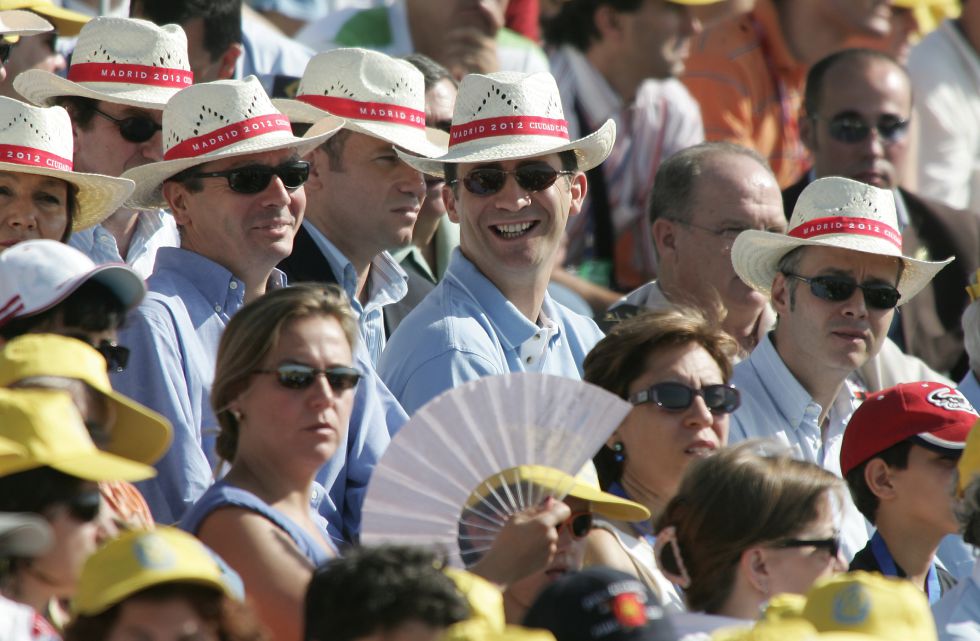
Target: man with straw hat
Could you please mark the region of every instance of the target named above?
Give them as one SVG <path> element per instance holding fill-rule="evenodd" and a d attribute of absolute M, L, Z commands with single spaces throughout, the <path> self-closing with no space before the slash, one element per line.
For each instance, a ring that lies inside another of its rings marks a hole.
<path fill-rule="evenodd" d="M 600 164 L 609 154 L 615 138 L 615 125 L 611 120 L 586 137 L 570 142 L 557 86 L 551 74 L 502 72 L 488 75 L 473 74 L 463 78 L 455 106 L 448 154 L 434 160 L 398 152 L 411 165 L 428 174 L 446 177 L 443 195 L 450 218 L 460 225 L 460 247 L 453 256 L 442 282 L 408 315 L 391 338 L 378 368 L 383 378 L 409 414 L 441 392 L 463 382 L 488 375 L 531 370 L 580 379 L 583 357 L 602 336 L 594 323 L 553 301 L 546 291 L 568 217 L 579 213 L 588 186 L 584 172 Z"/>
<path fill-rule="evenodd" d="M 120 340 L 131 349 L 131 366 L 114 379 L 118 390 L 166 416 L 174 427 L 174 443 L 158 464 L 159 476 L 140 487 L 158 522 L 175 523 L 211 482 L 217 421 L 210 409 L 209 396 L 220 334 L 230 317 L 247 302 L 284 283 L 284 276 L 274 266 L 291 252 L 294 234 L 302 219 L 305 203 L 304 185 L 310 166 L 299 158 L 323 142 L 339 127 L 340 119 L 327 118 L 309 138 L 293 137 L 288 119 L 276 110 L 256 78 L 193 85 L 177 93 L 164 107 L 164 160 L 127 170 L 138 185 L 129 204 L 137 208 L 156 209 L 168 205 L 181 231 L 181 247 L 159 249 L 145 300 L 131 316 Z"/>
<path fill-rule="evenodd" d="M 846 379 L 881 350 L 896 307 L 912 299 L 952 258 L 937 263 L 904 257 L 892 192 L 838 176 L 815 180 L 800 195 L 785 235 L 755 230 L 741 232 L 732 248 L 732 261 L 737 275 L 751 287 L 769 296 L 778 317 L 777 326 L 734 371 L 733 383 L 742 390 L 742 405 L 732 416 L 730 443 L 756 437 L 777 439 L 791 447 L 797 456 L 840 475 L 840 451 L 844 428 L 864 394 Z M 844 548 L 849 560 L 866 542 L 868 532 L 864 521 L 849 500 L 845 513 Z"/>
<path fill-rule="evenodd" d="M 96 18 L 81 29 L 66 79 L 45 70 L 33 69 L 20 74 L 14 81 L 14 88 L 29 101 L 39 105 L 60 105 L 67 109 L 72 120 L 76 166 L 78 170 L 118 177 L 126 170 L 161 160 L 164 145 L 160 136 L 162 108 L 173 95 L 193 82 L 187 52 L 187 38 L 178 25 L 158 26 L 145 21 L 122 18 Z M 151 273 L 157 249 L 179 245 L 179 240 L 173 218 L 160 209 L 142 212 L 126 206 L 117 209 L 101 224 L 72 237 L 71 244 L 98 263 L 127 262 L 145 279 Z"/>

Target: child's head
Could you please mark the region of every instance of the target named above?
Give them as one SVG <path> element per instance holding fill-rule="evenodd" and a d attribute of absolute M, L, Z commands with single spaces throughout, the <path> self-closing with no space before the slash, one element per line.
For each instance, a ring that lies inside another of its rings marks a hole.
<path fill-rule="evenodd" d="M 873 394 L 856 410 L 846 428 L 841 449 L 841 472 L 846 479 L 856 506 L 867 519 L 877 525 L 883 509 L 891 510 L 909 524 L 919 524 L 946 533 L 956 532 L 956 524 L 952 510 L 951 491 L 956 463 L 962 453 L 967 436 L 979 416 L 968 401 L 954 388 L 933 381 L 902 384 Z"/>

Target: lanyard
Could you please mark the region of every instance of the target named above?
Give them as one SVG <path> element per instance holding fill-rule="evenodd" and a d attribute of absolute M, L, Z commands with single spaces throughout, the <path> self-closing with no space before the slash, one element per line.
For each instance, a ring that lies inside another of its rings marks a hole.
<path fill-rule="evenodd" d="M 651 520 L 640 522 L 629 522 L 631 528 L 637 536 L 646 540 L 651 546 L 655 545 L 656 539 Z M 627 500 L 631 500 L 624 488 L 618 481 L 613 481 L 605 491 L 616 496 Z"/>
<path fill-rule="evenodd" d="M 901 576 L 898 568 L 880 533 L 876 531 L 871 540 L 871 550 L 883 575 L 897 577 Z M 932 605 L 939 601 L 941 594 L 941 588 L 935 563 L 931 563 L 928 574 L 926 584 L 928 601 Z"/>

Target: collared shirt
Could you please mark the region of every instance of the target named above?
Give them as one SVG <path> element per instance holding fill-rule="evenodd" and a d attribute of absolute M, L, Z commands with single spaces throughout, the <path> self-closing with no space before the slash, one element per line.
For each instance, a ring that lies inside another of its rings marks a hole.
<path fill-rule="evenodd" d="M 250 75 L 257 76 L 269 96 L 285 97 L 284 85 L 290 82 L 297 83 L 302 76 L 307 63 L 315 55 L 315 51 L 284 35 L 278 30 L 267 25 L 261 17 L 254 17 L 243 11 L 242 22 L 242 41 L 243 51 L 236 64 L 236 78 L 244 78 Z"/>
<path fill-rule="evenodd" d="M 980 560 L 976 560 L 970 577 L 964 578 L 935 605 L 932 610 L 940 641 L 980 641 Z"/>
<path fill-rule="evenodd" d="M 511 372 L 534 371 L 580 379 L 583 358 L 603 336 L 592 320 L 579 315 L 556 303 L 546 293 L 542 306 L 542 325 L 531 322 L 457 249 L 442 281 L 402 322 L 391 338 L 379 364 L 379 372 L 391 390 L 410 414 L 442 392 L 462 383 L 485 376 Z"/>
<path fill-rule="evenodd" d="M 567 262 L 576 265 L 597 258 L 594 244 L 597 233 L 597 216 L 609 216 L 612 225 L 615 286 L 621 289 L 632 289 L 656 276 L 656 265 L 646 204 L 659 164 L 677 151 L 702 142 L 705 138 L 699 107 L 685 87 L 678 80 L 647 80 L 639 86 L 631 104 L 626 104 L 601 73 L 576 48 L 565 45 L 551 53 L 550 63 L 559 88 L 570 137 L 574 139 L 590 134 L 611 118 L 616 124 L 617 134 L 612 153 L 600 167 L 605 184 L 606 202 L 596 202 L 591 194 L 586 200 L 583 214 L 570 219 L 568 227 L 569 245 Z"/>
<path fill-rule="evenodd" d="M 353 265 L 330 240 L 311 223 L 305 220 L 304 224 L 311 237 L 326 259 L 337 280 L 347 295 L 358 320 L 360 332 L 373 364 L 377 365 L 386 343 L 383 306 L 400 301 L 408 292 L 407 275 L 388 252 L 381 252 L 372 260 L 366 286 L 369 292 L 367 303 L 362 305 L 357 296 L 358 275 Z"/>
<path fill-rule="evenodd" d="M 435 249 L 435 264 L 434 268 L 428 264 L 420 249 L 413 244 L 390 252 L 391 256 L 405 269 L 412 269 L 434 284 L 438 283 L 442 278 L 449 264 L 453 250 L 459 246 L 459 225 L 450 221 L 448 215 L 444 214 L 440 220 L 432 241 Z"/>
<path fill-rule="evenodd" d="M 120 255 L 115 237 L 100 224 L 71 234 L 68 244 L 85 254 L 97 264 L 114 263 L 126 263 L 145 280 L 152 273 L 157 251 L 162 247 L 179 247 L 179 234 L 173 217 L 163 210 L 142 211 L 138 214 L 136 227 L 125 258 Z"/>
<path fill-rule="evenodd" d="M 748 439 L 758 438 L 775 440 L 790 448 L 794 457 L 819 465 L 837 476 L 841 476 L 840 453 L 844 430 L 853 412 L 860 404 L 857 388 L 849 381 L 845 382 L 828 414 L 826 434 L 822 434 L 819 417 L 823 410 L 790 371 L 776 350 L 770 334 L 765 337 L 747 359 L 735 366 L 732 382 L 741 392 L 741 406 L 733 413 L 730 424 L 729 445 Z M 870 535 L 870 526 L 854 505 L 848 493 L 845 497 L 841 535 L 845 556 L 849 560 L 866 544 Z"/>
<path fill-rule="evenodd" d="M 975 408 L 980 407 L 980 383 L 973 371 L 968 371 L 958 385 L 958 389 Z"/>

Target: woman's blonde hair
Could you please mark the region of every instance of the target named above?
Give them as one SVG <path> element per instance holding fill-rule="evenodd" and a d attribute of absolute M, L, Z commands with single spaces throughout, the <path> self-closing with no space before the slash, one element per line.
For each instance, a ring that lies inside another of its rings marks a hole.
<path fill-rule="evenodd" d="M 229 406 L 247 387 L 255 370 L 261 367 L 268 354 L 278 342 L 284 327 L 296 320 L 313 316 L 333 317 L 338 321 L 352 350 L 356 342 L 357 330 L 356 319 L 345 295 L 337 286 L 303 283 L 271 291 L 245 306 L 232 317 L 224 331 L 219 345 L 210 402 L 220 426 L 215 448 L 218 457 L 231 462 L 236 454 L 239 425 Z"/>

